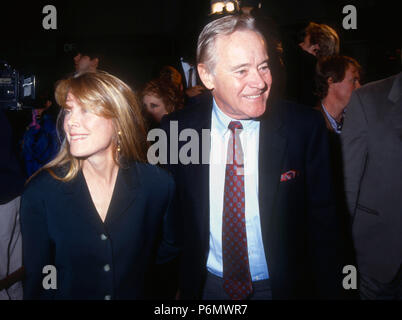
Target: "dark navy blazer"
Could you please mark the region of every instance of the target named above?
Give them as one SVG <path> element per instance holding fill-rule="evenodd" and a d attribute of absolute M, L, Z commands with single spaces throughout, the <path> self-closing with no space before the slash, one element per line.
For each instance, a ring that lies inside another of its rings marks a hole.
<path fill-rule="evenodd" d="M 23 194 L 21 208 L 21 223 L 23 242 L 23 262 L 26 272 L 26 279 L 24 283 L 24 299 L 138 299 L 145 298 L 144 294 L 147 284 L 147 271 L 151 269 L 154 262 L 161 263 L 169 261 L 178 254 L 174 236 L 173 209 L 174 181 L 166 171 L 157 167 L 141 163 L 134 163 L 127 169 L 119 169 L 115 187 L 105 221 L 102 221 L 92 201 L 82 170 L 73 181 L 66 183 L 54 179 L 47 171 L 43 171 L 31 180 Z M 43 279 L 46 275 L 41 272 L 45 265 L 55 265 L 57 272 L 57 289 L 44 290 L 42 286 Z"/>
<path fill-rule="evenodd" d="M 342 290 L 342 262 L 340 258 L 339 235 L 339 222 L 335 212 L 328 153 L 328 141 L 324 122 L 319 112 L 288 102 L 283 102 L 269 108 L 260 123 L 259 144 L 259 177 L 258 188 L 261 230 L 274 299 L 339 298 Z M 183 243 L 180 273 L 180 296 L 185 299 L 197 299 L 201 297 L 207 270 L 206 265 L 209 249 L 209 164 L 192 164 L 184 165 L 179 163 L 166 166 L 174 175 L 176 185 L 177 207 L 182 225 L 179 229 Z M 190 128 L 196 130 L 201 138 L 203 129 L 211 129 L 212 101 L 167 115 L 163 118 L 161 126 L 169 134 L 170 121 L 178 121 L 179 134 L 183 129 Z M 203 147 L 200 139 L 200 158 L 209 159 L 209 155 L 202 154 L 210 150 Z M 184 145 L 189 141 L 179 141 L 179 150 Z"/>

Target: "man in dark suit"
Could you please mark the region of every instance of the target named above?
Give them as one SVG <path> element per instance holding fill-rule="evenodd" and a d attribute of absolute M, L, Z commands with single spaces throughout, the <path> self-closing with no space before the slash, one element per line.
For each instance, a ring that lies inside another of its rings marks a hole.
<path fill-rule="evenodd" d="M 170 128 L 187 129 L 203 138 L 199 160 L 186 165 L 182 161 L 175 165 L 172 160 L 173 144 L 168 167 L 176 179 L 178 209 L 180 214 L 183 249 L 180 272 L 180 298 L 187 299 L 271 299 L 333 298 L 338 296 L 342 269 L 337 262 L 337 223 L 331 195 L 330 173 L 325 125 L 319 113 L 286 103 L 265 110 L 272 83 L 265 38 L 256 28 L 254 19 L 249 16 L 234 15 L 211 21 L 200 34 L 197 51 L 198 71 L 204 84 L 212 93 L 213 99 L 166 116 L 162 121 L 162 128 L 174 139 Z M 178 141 L 178 148 L 182 158 L 185 141 Z"/>
<path fill-rule="evenodd" d="M 197 68 L 195 63 L 195 59 L 194 46 L 196 42 L 195 37 L 191 34 L 187 34 L 181 38 L 178 43 L 178 49 L 179 59 L 173 63 L 173 67 L 179 71 L 182 77 L 182 83 L 183 89 L 185 94 L 186 102 L 190 101 L 197 100 L 197 97 L 205 92 L 205 88 L 202 86 L 201 82 L 197 73 Z"/>
<path fill-rule="evenodd" d="M 322 59 L 317 63 L 316 72 L 316 93 L 321 102 L 314 108 L 320 111 L 326 123 L 328 133 L 330 152 L 330 157 L 332 172 L 332 177 L 337 214 L 341 221 L 341 227 L 343 235 L 343 245 L 342 250 L 345 261 L 344 265 L 355 265 L 355 260 L 352 242 L 350 217 L 347 210 L 344 188 L 342 154 L 340 136 L 346 107 L 354 90 L 360 87 L 360 79 L 361 67 L 357 61 L 350 57 L 339 55 L 333 55 Z M 357 290 L 349 290 L 350 298 L 358 298 Z"/>
<path fill-rule="evenodd" d="M 341 135 L 343 151 L 345 187 L 348 208 L 353 221 L 352 232 L 357 258 L 357 264 L 360 277 L 360 295 L 362 299 L 402 299 L 402 199 L 401 195 L 402 183 L 402 72 L 397 75 L 377 82 L 365 85 L 353 93 L 345 115 L 345 119 Z"/>

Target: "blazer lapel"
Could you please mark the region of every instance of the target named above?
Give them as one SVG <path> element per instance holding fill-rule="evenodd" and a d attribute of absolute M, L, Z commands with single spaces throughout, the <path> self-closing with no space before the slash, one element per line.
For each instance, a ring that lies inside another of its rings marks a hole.
<path fill-rule="evenodd" d="M 389 94 L 388 97 L 388 99 L 394 103 L 397 103 L 400 98 L 401 98 L 402 94 L 402 72 L 401 72 L 396 76 Z"/>
<path fill-rule="evenodd" d="M 203 107 L 197 116 L 193 118 L 196 122 L 189 126 L 195 129 L 201 138 L 199 141 L 199 146 L 200 164 L 189 166 L 189 170 L 187 173 L 193 182 L 197 182 L 192 186 L 195 197 L 200 197 L 200 207 L 196 217 L 198 226 L 200 226 L 201 238 L 206 241 L 208 249 L 209 233 L 210 199 L 209 180 L 209 165 L 210 145 L 211 139 L 210 134 L 212 110 L 212 98 L 211 101 L 207 106 L 200 106 Z M 202 134 L 203 129 L 209 129 L 208 134 Z"/>
<path fill-rule="evenodd" d="M 62 188 L 65 195 L 65 205 L 71 208 L 74 208 L 73 213 L 77 215 L 79 218 L 83 219 L 88 222 L 88 224 L 95 228 L 98 233 L 103 233 L 104 227 L 90 195 L 85 179 L 81 170 L 80 170 L 75 178 L 71 181 L 64 183 Z"/>
<path fill-rule="evenodd" d="M 132 163 L 130 168 L 120 168 L 117 177 L 115 186 L 110 204 L 108 210 L 105 221 L 105 225 L 109 225 L 118 219 L 127 209 L 132 203 L 135 199 L 138 193 L 138 189 L 140 185 L 138 170 L 138 166 Z"/>
<path fill-rule="evenodd" d="M 267 241 L 272 218 L 275 212 L 273 211 L 280 181 L 281 172 L 283 165 L 284 157 L 287 145 L 287 141 L 283 130 L 282 121 L 278 114 L 271 114 L 269 118 L 261 121 L 260 127 L 259 150 L 259 204 L 261 225 L 262 235 L 266 246 Z"/>
<path fill-rule="evenodd" d="M 388 98 L 389 110 L 383 108 L 383 112 L 387 111 L 388 114 L 386 116 L 390 121 L 395 129 L 398 130 L 398 134 L 402 141 L 401 131 L 402 133 L 402 76 L 402 72 L 397 76 L 396 76 L 389 93 Z"/>
<path fill-rule="evenodd" d="M 108 225 L 117 219 L 120 215 L 124 213 L 136 197 L 137 192 L 135 191 L 140 184 L 138 179 L 137 166 L 133 164 L 133 167 L 128 169 L 119 169 L 115 187 L 113 193 L 106 217 L 104 222 L 102 222 L 93 202 L 82 171 L 79 171 L 76 178 L 69 182 L 67 182 L 63 185 L 63 189 L 66 196 L 66 202 L 70 207 L 75 208 L 74 213 L 85 220 L 96 229 L 98 233 L 103 233 L 106 225 Z"/>

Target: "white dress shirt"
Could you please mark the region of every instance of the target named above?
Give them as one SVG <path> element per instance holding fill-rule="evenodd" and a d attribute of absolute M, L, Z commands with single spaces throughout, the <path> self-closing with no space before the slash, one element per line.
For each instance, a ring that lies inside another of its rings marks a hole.
<path fill-rule="evenodd" d="M 323 104 L 321 104 L 323 109 L 332 128 L 334 129 L 335 133 L 339 134 L 341 133 L 342 125 L 337 122 L 329 113 Z"/>
<path fill-rule="evenodd" d="M 211 146 L 209 174 L 210 208 L 210 228 L 209 253 L 207 263 L 207 267 L 208 271 L 223 278 L 222 248 L 222 219 L 227 147 L 229 142 L 230 132 L 228 126 L 231 121 L 240 121 L 244 129 L 240 134 L 240 139 L 244 154 L 245 196 L 245 214 L 248 252 L 251 276 L 253 281 L 268 279 L 269 277 L 262 239 L 258 195 L 258 171 L 259 131 L 260 125 L 259 121 L 251 120 L 240 120 L 232 119 L 221 111 L 214 100 L 213 105 L 211 128 Z"/>

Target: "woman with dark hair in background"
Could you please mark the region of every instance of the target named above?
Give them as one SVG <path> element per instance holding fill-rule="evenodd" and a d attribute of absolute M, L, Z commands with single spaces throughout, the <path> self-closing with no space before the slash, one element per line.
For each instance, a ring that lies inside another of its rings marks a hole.
<path fill-rule="evenodd" d="M 146 133 L 140 108 L 135 95 L 127 85 L 117 78 L 105 72 L 93 72 L 59 81 L 56 88 L 56 101 L 62 107 L 60 119 L 63 123 L 64 139 L 57 157 L 31 178 L 22 198 L 21 209 L 21 224 L 23 240 L 23 260 L 26 272 L 24 287 L 24 299 L 135 299 L 148 297 L 148 271 L 154 262 L 163 263 L 172 260 L 177 253 L 173 231 L 171 209 L 174 191 L 174 181 L 165 171 L 145 163 Z M 57 284 L 53 283 L 55 289 L 43 288 L 44 266 L 55 266 Z"/>
<path fill-rule="evenodd" d="M 184 103 L 184 96 L 183 92 L 178 85 L 175 84 L 172 80 L 165 76 L 150 81 L 146 83 L 141 93 L 143 105 L 143 111 L 150 124 L 150 128 L 158 126 L 163 116 L 183 107 Z"/>

